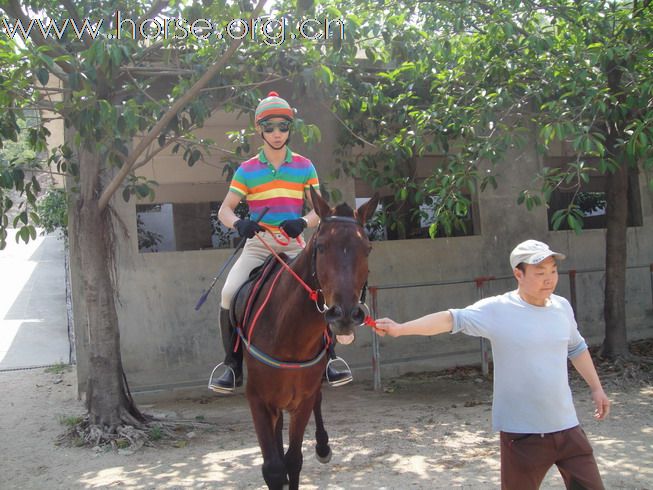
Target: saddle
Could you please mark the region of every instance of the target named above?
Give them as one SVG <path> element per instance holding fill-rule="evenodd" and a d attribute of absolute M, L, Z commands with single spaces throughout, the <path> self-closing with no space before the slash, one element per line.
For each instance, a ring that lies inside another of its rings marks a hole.
<path fill-rule="evenodd" d="M 248 305 L 255 304 L 257 300 L 263 285 L 282 267 L 279 261 L 273 255 L 269 255 L 266 259 L 263 264 L 253 269 L 248 278 L 239 288 L 233 298 L 230 309 L 230 321 L 233 326 L 238 327 L 243 327 L 248 324 L 253 311 L 246 311 Z M 278 255 L 285 263 L 290 263 L 291 259 L 283 252 Z"/>

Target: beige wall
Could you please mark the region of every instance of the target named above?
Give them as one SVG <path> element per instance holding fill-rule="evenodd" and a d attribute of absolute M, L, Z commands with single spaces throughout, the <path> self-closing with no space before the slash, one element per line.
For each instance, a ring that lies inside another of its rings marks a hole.
<path fill-rule="evenodd" d="M 510 172 L 503 170 L 499 188 L 481 193 L 478 198 L 481 235 L 467 237 L 376 242 L 371 257 L 370 286 L 379 286 L 377 314 L 405 320 L 437 310 L 464 306 L 480 298 L 480 293 L 473 280 L 481 276 L 510 277 L 507 257 L 512 247 L 523 239 L 534 238 L 546 241 L 570 257 L 561 266 L 560 294 L 569 296 L 568 270 L 601 270 L 604 262 L 604 230 L 589 230 L 579 235 L 567 231 L 551 232 L 548 228 L 545 207 L 530 212 L 516 204 L 517 191 L 528 185 L 543 163 L 534 151 L 534 142 L 529 149 L 509 152 Z M 177 389 L 194 388 L 203 393 L 211 369 L 223 356 L 217 325 L 219 292 L 224 280 L 220 280 L 199 313 L 192 307 L 233 250 L 212 250 L 143 254 L 138 252 L 135 230 L 136 215 L 134 202 L 126 203 L 118 196 L 113 204 L 130 231 L 129 237 L 119 242 L 118 278 L 120 295 L 119 312 L 124 366 L 133 392 L 174 396 Z M 423 338 L 380 339 L 382 378 L 410 371 L 441 368 L 479 362 L 479 340 L 461 335 Z M 627 312 L 630 339 L 653 336 L 650 265 L 653 261 L 653 197 L 646 183 L 641 179 L 644 226 L 628 230 L 628 257 Z M 154 164 L 141 168 L 141 174 L 161 182 L 156 201 L 193 202 L 221 199 L 226 191 L 220 160 L 217 154 L 214 160 L 189 168 L 179 159 L 161 155 Z M 294 142 L 292 148 L 313 159 L 322 179 L 339 188 L 350 203 L 354 201 L 354 182 L 348 179 L 330 180 L 334 159 L 336 120 L 316 101 L 303 99 L 300 114 L 309 122 L 319 124 L 324 140 L 310 149 Z M 579 327 L 590 343 L 596 344 L 602 340 L 602 288 L 605 275 L 601 271 L 577 274 Z M 367 327 L 360 327 L 354 345 L 339 348 L 339 353 L 350 362 L 357 382 L 369 383 L 371 378 L 371 333 Z M 203 132 L 226 146 L 224 132 L 241 123 L 222 114 L 209 121 Z M 513 279 L 501 279 L 489 283 L 484 295 L 496 294 L 513 287 Z M 78 359 L 82 359 L 85 345 L 83 329 L 76 322 Z M 80 387 L 85 379 L 85 367 L 79 363 Z M 437 283 L 431 286 L 391 287 L 418 283 Z M 288 94 L 292 105 L 300 105 Z"/>
<path fill-rule="evenodd" d="M 47 139 L 48 148 L 54 148 L 64 144 L 64 123 L 62 118 L 54 113 L 49 111 L 42 111 L 41 116 L 46 122 L 45 127 L 50 131 L 50 135 Z M 46 87 L 56 91 L 44 91 L 46 100 L 54 103 L 63 100 L 62 94 L 58 91 L 62 86 L 61 81 L 53 76 L 51 76 Z M 51 173 L 52 183 L 55 187 L 64 187 L 64 176 L 55 173 Z"/>

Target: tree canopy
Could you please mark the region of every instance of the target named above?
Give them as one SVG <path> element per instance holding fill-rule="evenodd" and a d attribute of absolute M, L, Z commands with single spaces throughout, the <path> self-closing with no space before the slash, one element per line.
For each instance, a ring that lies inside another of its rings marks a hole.
<path fill-rule="evenodd" d="M 653 16 L 648 2 L 581 2 L 556 0 L 552 1 L 476 1 L 387 3 L 382 19 L 359 16 L 371 23 L 363 48 L 366 56 L 357 69 L 339 65 L 334 108 L 350 130 L 343 132 L 341 155 L 344 170 L 376 185 L 392 186 L 399 202 L 409 199 L 417 203 L 437 195 L 439 204 L 431 235 L 441 226 L 450 232 L 467 212 L 469 203 L 464 194 L 499 184 L 495 175 L 506 149 L 522 144 L 521 133 L 533 127 L 540 133 L 539 150 L 544 154 L 553 142 L 566 142 L 578 158 L 563 168 L 545 168 L 529 189 L 524 189 L 517 200 L 530 208 L 548 201 L 554 188 L 585 183 L 591 173 L 611 174 L 620 165 L 635 167 L 637 162 L 649 169 L 653 166 L 651 114 L 652 88 L 650 77 Z M 415 158 L 430 154 L 444 155 L 447 162 L 421 183 L 414 182 Z M 575 199 L 568 207 L 552 217 L 555 230 L 565 220 L 576 231 L 582 229 L 582 214 Z M 350 149 L 357 146 L 367 150 L 352 158 Z M 372 4 L 355 3 L 362 10 Z"/>

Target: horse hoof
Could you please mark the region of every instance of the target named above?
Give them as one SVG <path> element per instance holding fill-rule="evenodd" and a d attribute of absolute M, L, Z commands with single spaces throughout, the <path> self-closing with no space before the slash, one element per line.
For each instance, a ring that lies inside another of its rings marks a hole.
<path fill-rule="evenodd" d="M 332 452 L 330 448 L 329 447 L 328 452 L 325 456 L 321 456 L 316 449 L 316 457 L 319 462 L 323 464 L 329 463 L 332 457 Z"/>

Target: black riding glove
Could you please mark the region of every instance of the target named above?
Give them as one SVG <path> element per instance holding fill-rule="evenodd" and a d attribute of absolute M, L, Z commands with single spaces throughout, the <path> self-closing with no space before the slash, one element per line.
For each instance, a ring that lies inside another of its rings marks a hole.
<path fill-rule="evenodd" d="M 238 232 L 241 237 L 253 238 L 256 233 L 264 230 L 259 224 L 254 221 L 247 219 L 240 219 L 234 223 L 234 226 Z"/>
<path fill-rule="evenodd" d="M 302 218 L 292 219 L 283 221 L 280 225 L 280 227 L 289 237 L 294 238 L 298 237 L 307 226 L 307 222 Z"/>

